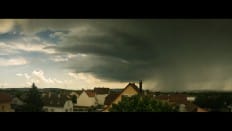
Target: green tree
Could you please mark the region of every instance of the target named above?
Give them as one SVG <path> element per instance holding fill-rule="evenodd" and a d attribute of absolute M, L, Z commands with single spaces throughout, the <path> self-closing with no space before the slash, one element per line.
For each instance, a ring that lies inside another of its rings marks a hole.
<path fill-rule="evenodd" d="M 76 95 L 72 95 L 71 98 L 73 103 L 76 104 L 77 102 L 77 96 Z"/>
<path fill-rule="evenodd" d="M 28 91 L 27 96 L 25 101 L 26 103 L 23 109 L 24 111 L 29 112 L 42 112 L 43 110 L 43 103 L 41 98 L 41 94 L 39 93 L 38 89 L 33 82 L 32 88 Z"/>
<path fill-rule="evenodd" d="M 203 93 L 197 96 L 196 99 L 194 103 L 199 106 L 201 107 L 210 109 L 212 111 L 221 111 L 222 109 L 226 109 L 228 105 L 231 105 L 232 104 L 231 100 L 232 102 L 232 94 L 230 93 L 222 93 L 218 92 L 220 93 Z"/>
<path fill-rule="evenodd" d="M 165 102 L 159 101 L 156 100 L 151 97 L 146 96 L 134 95 L 136 96 L 128 97 L 122 97 L 122 100 L 117 104 L 113 104 L 109 111 L 112 112 L 177 112 L 177 108 L 174 106 L 172 106 Z"/>

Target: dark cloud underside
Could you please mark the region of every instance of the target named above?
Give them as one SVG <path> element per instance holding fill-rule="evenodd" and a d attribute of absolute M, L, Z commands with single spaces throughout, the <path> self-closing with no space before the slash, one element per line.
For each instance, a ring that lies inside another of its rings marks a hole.
<path fill-rule="evenodd" d="M 164 89 L 183 89 L 196 88 L 191 85 L 210 83 L 209 85 L 212 85 L 212 89 L 217 89 L 224 88 L 224 82 L 231 78 L 232 72 L 232 20 L 169 20 L 124 20 L 92 22 L 88 23 L 90 31 L 83 34 L 76 34 L 67 36 L 62 45 L 55 49 L 63 52 L 78 53 L 82 53 L 90 55 L 82 59 L 73 59 L 73 60 L 68 67 L 75 70 L 77 72 L 87 72 L 91 73 L 97 77 L 108 80 L 121 81 L 135 81 L 142 79 L 152 81 L 158 81 L 158 85 Z M 203 87 L 196 87 L 197 88 L 205 88 Z"/>

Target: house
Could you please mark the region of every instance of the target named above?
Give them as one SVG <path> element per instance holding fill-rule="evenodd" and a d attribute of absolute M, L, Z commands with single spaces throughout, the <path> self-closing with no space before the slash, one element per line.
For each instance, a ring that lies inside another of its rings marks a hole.
<path fill-rule="evenodd" d="M 154 99 L 168 102 L 169 103 L 172 105 L 177 106 L 180 113 L 181 112 L 194 112 L 203 111 L 203 109 L 192 103 L 195 99 L 195 97 L 186 95 L 187 94 L 178 93 L 175 93 L 171 94 L 161 94 L 157 96 L 154 97 Z"/>
<path fill-rule="evenodd" d="M 196 97 L 192 96 L 187 96 L 187 101 L 194 102 L 196 99 Z"/>
<path fill-rule="evenodd" d="M 21 106 L 25 104 L 22 100 L 17 97 L 15 97 L 12 99 L 12 103 L 10 104 L 14 105 Z"/>
<path fill-rule="evenodd" d="M 110 94 L 109 97 L 106 98 L 105 105 L 106 103 L 106 108 L 102 111 L 107 112 L 108 112 L 110 108 L 111 108 L 113 104 L 116 104 L 120 102 L 123 96 L 124 97 L 130 97 L 134 95 L 136 95 L 142 93 L 142 81 L 140 81 L 139 85 L 139 89 L 135 84 L 136 83 L 129 83 L 117 96 L 116 94 L 114 95 Z"/>
<path fill-rule="evenodd" d="M 72 99 L 74 106 L 76 106 L 77 105 L 77 101 L 79 97 L 82 92 L 83 91 L 73 91 L 67 95 Z"/>
<path fill-rule="evenodd" d="M 72 100 L 68 98 L 64 95 L 58 94 L 59 95 L 55 94 L 57 95 L 53 94 L 49 94 L 51 95 L 44 96 L 43 99 L 42 97 L 44 104 L 43 110 L 46 112 L 73 112 L 73 105 Z"/>
<path fill-rule="evenodd" d="M 209 112 L 207 110 L 199 107 L 197 108 L 197 112 Z"/>
<path fill-rule="evenodd" d="M 14 111 L 11 107 L 11 105 L 12 99 L 10 95 L 3 92 L 0 92 L 0 112 L 14 112 Z"/>
<path fill-rule="evenodd" d="M 95 95 L 96 95 L 94 91 L 92 90 L 83 90 L 78 99 L 77 100 L 77 106 L 84 107 L 89 107 L 96 106 L 96 100 Z"/>
<path fill-rule="evenodd" d="M 16 112 L 22 112 L 23 111 L 23 107 L 25 103 L 19 98 L 17 97 L 13 97 L 11 104 L 11 106 L 15 111 Z"/>
<path fill-rule="evenodd" d="M 78 98 L 80 96 L 81 92 L 79 91 L 74 91 L 69 94 L 71 96 L 76 96 Z"/>
<path fill-rule="evenodd" d="M 117 97 L 117 95 L 118 97 L 120 93 L 112 93 L 108 95 L 105 99 L 104 104 L 104 108 L 109 107 L 107 106 L 111 106 L 110 105 Z"/>
<path fill-rule="evenodd" d="M 94 88 L 94 91 L 96 95 L 95 94 L 97 104 L 100 105 L 104 105 L 105 98 L 106 98 L 110 91 L 110 89 L 108 88 Z"/>

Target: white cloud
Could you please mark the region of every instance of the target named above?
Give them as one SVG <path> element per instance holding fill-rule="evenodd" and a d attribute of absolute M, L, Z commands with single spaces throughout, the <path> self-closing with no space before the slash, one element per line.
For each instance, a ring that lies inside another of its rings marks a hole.
<path fill-rule="evenodd" d="M 52 58 L 50 59 L 56 62 L 65 62 L 69 60 L 70 59 L 65 57 L 59 56 L 55 56 Z"/>
<path fill-rule="evenodd" d="M 12 20 L 7 19 L 3 19 L 1 20 L 0 21 L 0 26 L 1 24 L 0 29 L 0 33 L 4 33 L 8 32 L 12 29 L 14 25 L 14 21 Z"/>
<path fill-rule="evenodd" d="M 31 74 L 32 75 L 30 75 L 26 73 L 17 73 L 16 76 L 23 77 L 25 77 L 27 81 L 26 80 L 26 85 L 30 85 L 34 82 L 38 84 L 46 85 L 47 83 L 47 85 L 54 84 L 52 85 L 57 84 L 62 84 L 65 82 L 61 80 L 59 80 L 55 78 L 46 77 L 44 71 L 42 70 L 33 70 Z"/>
<path fill-rule="evenodd" d="M 19 73 L 17 73 L 16 76 L 23 76 L 23 74 Z"/>
<path fill-rule="evenodd" d="M 54 45 L 46 43 L 37 44 L 33 44 L 29 42 L 27 43 L 26 41 L 25 43 L 19 42 L 11 42 L 3 43 L 5 42 L 0 42 L 0 49 L 5 52 L 12 53 L 18 53 L 20 51 L 35 52 L 41 52 L 49 54 L 53 54 L 56 53 L 54 49 L 50 48 L 45 48 L 49 46 L 54 46 Z"/>
<path fill-rule="evenodd" d="M 30 76 L 26 73 L 24 73 L 24 77 L 25 75 L 26 79 L 30 79 L 32 77 Z"/>
<path fill-rule="evenodd" d="M 73 28 L 73 27 L 86 25 L 88 21 L 89 20 L 84 20 L 76 19 L 78 20 L 70 19 L 18 19 L 17 24 L 19 24 L 22 28 L 25 33 L 30 34 L 35 33 L 40 31 L 49 29 L 50 30 L 68 30 Z M 58 33 L 54 35 L 59 35 L 59 33 Z"/>
<path fill-rule="evenodd" d="M 55 83 L 61 84 L 65 83 L 64 82 L 60 80 L 54 79 Z"/>
<path fill-rule="evenodd" d="M 25 58 L 21 57 L 17 57 L 19 58 L 12 58 L 8 59 L 4 58 L 0 58 L 0 66 L 18 66 L 28 64 L 28 62 Z"/>
<path fill-rule="evenodd" d="M 56 38 L 57 37 L 61 39 L 61 40 L 65 38 L 64 37 L 68 34 L 66 34 L 63 32 L 54 32 L 56 33 L 52 33 L 48 36 L 51 38 Z"/>
<path fill-rule="evenodd" d="M 87 55 L 83 54 L 74 54 L 66 53 L 65 55 L 65 53 L 62 55 L 55 55 L 51 57 L 51 60 L 55 62 L 66 62 L 70 60 L 71 59 L 78 57 L 84 57 Z"/>
<path fill-rule="evenodd" d="M 84 82 L 86 85 L 87 83 L 86 88 L 102 87 L 118 88 L 124 88 L 127 84 L 127 82 L 121 82 L 117 83 L 108 81 L 104 81 L 97 78 L 92 75 L 93 74 L 87 73 L 77 73 L 69 72 L 68 75 L 74 79 L 75 79 L 77 83 Z"/>
<path fill-rule="evenodd" d="M 68 72 L 68 75 L 75 79 L 78 79 L 78 77 L 76 73 L 74 73 L 70 72 L 69 74 Z"/>
<path fill-rule="evenodd" d="M 86 73 L 77 73 L 69 72 L 68 75 L 69 76 L 73 78 L 74 80 L 75 78 L 75 83 L 78 84 L 76 83 L 81 83 L 81 84 L 80 86 L 84 88 L 92 88 L 98 85 L 100 85 L 101 81 L 101 80 L 98 79 L 91 75 L 92 74 Z"/>
<path fill-rule="evenodd" d="M 23 73 L 17 73 L 16 76 L 22 77 L 23 76 L 28 80 L 32 77 L 26 73 L 22 74 Z"/>
<path fill-rule="evenodd" d="M 77 78 L 81 79 L 79 80 L 84 80 L 85 81 L 89 84 L 94 84 L 102 81 L 100 81 L 100 80 L 96 78 L 92 75 L 87 73 L 78 73 L 77 76 Z"/>
<path fill-rule="evenodd" d="M 1 88 L 8 87 L 10 84 L 6 82 L 2 82 L 1 84 L 0 82 L 0 86 Z"/>
<path fill-rule="evenodd" d="M 68 54 L 67 57 L 71 59 L 72 58 L 74 58 L 78 56 L 78 54 Z"/>
<path fill-rule="evenodd" d="M 51 84 L 54 84 L 54 80 L 50 79 L 52 78 L 47 78 L 44 76 L 44 72 L 41 70 L 34 70 L 32 73 L 33 76 L 40 81 L 43 82 Z"/>
<path fill-rule="evenodd" d="M 13 45 L 16 49 L 30 52 L 42 52 L 46 53 L 51 54 L 55 53 L 55 50 L 53 49 L 44 49 L 48 46 L 51 46 L 48 44 L 28 44 L 18 43 L 14 43 Z"/>
<path fill-rule="evenodd" d="M 91 84 L 97 81 L 100 81 L 89 74 L 85 73 L 76 73 L 78 74 L 74 73 L 71 72 L 67 74 L 69 75 L 69 76 L 77 80 L 87 82 L 85 83 Z"/>

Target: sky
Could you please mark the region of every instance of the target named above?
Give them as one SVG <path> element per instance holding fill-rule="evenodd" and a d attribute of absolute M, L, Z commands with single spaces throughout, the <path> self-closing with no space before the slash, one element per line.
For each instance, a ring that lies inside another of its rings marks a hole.
<path fill-rule="evenodd" d="M 135 82 L 137 85 L 139 80 L 143 80 L 143 88 L 158 91 L 180 91 L 203 90 L 219 90 L 232 91 L 232 19 L 0 19 L 0 88 L 30 87 L 33 82 L 40 88 L 89 89 L 96 87 L 123 88 L 130 82 Z"/>

